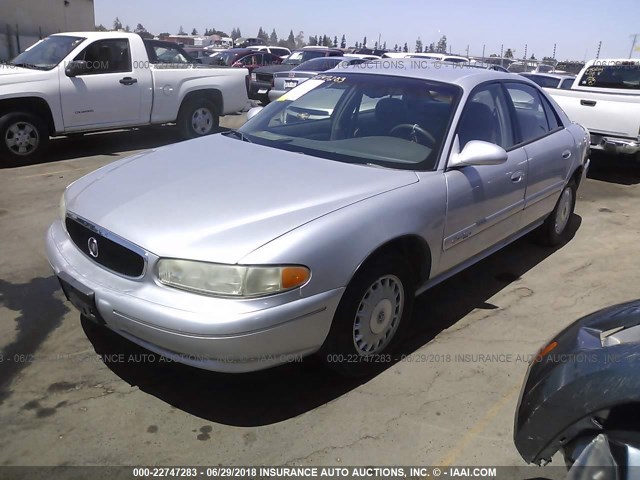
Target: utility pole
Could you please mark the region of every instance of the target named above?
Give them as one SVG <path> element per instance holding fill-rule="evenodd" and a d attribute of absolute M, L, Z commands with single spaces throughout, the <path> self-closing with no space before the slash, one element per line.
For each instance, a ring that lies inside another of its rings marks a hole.
<path fill-rule="evenodd" d="M 469 57 L 469 45 L 467 45 L 466 52 L 466 56 Z"/>
<path fill-rule="evenodd" d="M 528 46 L 529 45 L 525 44 L 524 55 L 524 59 L 527 60 L 527 50 Z"/>
<path fill-rule="evenodd" d="M 503 66 L 503 59 L 504 61 L 503 52 L 503 44 L 501 44 L 500 59 L 500 66 Z"/>
<path fill-rule="evenodd" d="M 556 55 L 556 43 L 554 43 L 553 53 L 553 57 L 552 57 L 555 63 Z"/>
<path fill-rule="evenodd" d="M 632 34 L 632 38 L 633 38 L 631 49 L 629 55 L 629 59 L 631 59 L 636 43 L 638 35 L 640 35 L 640 34 Z"/>
<path fill-rule="evenodd" d="M 599 57 L 600 52 L 602 43 L 602 41 L 599 41 L 599 42 L 596 55 L 596 59 L 600 58 Z M 585 55 L 586 57 L 586 54 Z"/>
<path fill-rule="evenodd" d="M 485 50 L 486 44 L 483 44 L 482 56 L 483 62 L 484 64 L 485 58 Z"/>

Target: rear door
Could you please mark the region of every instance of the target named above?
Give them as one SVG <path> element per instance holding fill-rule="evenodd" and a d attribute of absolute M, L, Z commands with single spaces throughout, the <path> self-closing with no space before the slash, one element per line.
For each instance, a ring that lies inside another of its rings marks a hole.
<path fill-rule="evenodd" d="M 527 225 L 541 219 L 552 211 L 568 176 L 574 155 L 579 155 L 572 134 L 565 129 L 550 103 L 538 91 L 535 87 L 522 83 L 505 83 L 508 99 L 510 103 L 515 121 L 515 129 L 518 145 L 523 146 L 527 159 L 527 185 L 525 195 L 524 223 Z"/>

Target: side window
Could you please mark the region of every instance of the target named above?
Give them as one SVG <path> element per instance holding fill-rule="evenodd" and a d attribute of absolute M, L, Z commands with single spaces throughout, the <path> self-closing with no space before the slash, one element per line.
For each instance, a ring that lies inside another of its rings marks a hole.
<path fill-rule="evenodd" d="M 83 60 L 87 62 L 88 71 L 85 75 L 125 72 L 130 72 L 132 68 L 128 40 L 124 39 L 111 39 L 107 40 L 101 40 L 94 42 L 77 55 L 74 60 Z"/>
<path fill-rule="evenodd" d="M 574 82 L 574 79 L 564 79 L 561 83 L 559 88 L 562 89 L 571 89 Z"/>
<path fill-rule="evenodd" d="M 502 89 L 499 84 L 492 84 L 475 92 L 467 101 L 458 126 L 458 132 L 461 150 L 469 141 L 478 140 L 493 143 L 507 149 L 515 144 L 507 103 Z"/>
<path fill-rule="evenodd" d="M 519 143 L 524 143 L 532 141 L 546 135 L 551 130 L 540 95 L 536 89 L 528 85 L 512 83 L 508 83 L 506 86 L 508 94 L 514 107 L 515 114 L 519 132 Z"/>

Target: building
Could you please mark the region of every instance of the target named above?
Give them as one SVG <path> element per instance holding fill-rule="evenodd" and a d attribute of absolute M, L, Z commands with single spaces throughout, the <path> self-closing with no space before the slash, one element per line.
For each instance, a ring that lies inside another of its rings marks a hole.
<path fill-rule="evenodd" d="M 1 0 L 0 5 L 0 61 L 9 60 L 40 39 L 54 33 L 69 31 L 93 31 L 95 27 L 94 0 L 48 0 L 44 2 L 40 0 Z"/>

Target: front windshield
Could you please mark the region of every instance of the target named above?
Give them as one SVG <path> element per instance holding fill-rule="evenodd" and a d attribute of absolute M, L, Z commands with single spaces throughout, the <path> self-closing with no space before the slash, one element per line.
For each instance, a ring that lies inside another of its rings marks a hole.
<path fill-rule="evenodd" d="M 349 163 L 370 164 L 391 168 L 413 170 L 429 170 L 434 169 L 460 95 L 460 88 L 453 85 L 413 78 L 340 72 L 332 74 L 320 74 L 298 86 L 267 106 L 239 130 L 250 141 L 271 147 Z"/>
<path fill-rule="evenodd" d="M 10 63 L 13 65 L 36 69 L 49 70 L 56 66 L 74 49 L 85 39 L 80 37 L 56 35 L 44 39 L 16 57 Z"/>
<path fill-rule="evenodd" d="M 320 72 L 328 70 L 336 67 L 343 61 L 348 64 L 348 61 L 343 59 L 339 57 L 322 57 L 307 61 L 293 68 L 294 71 L 303 71 Z"/>
<path fill-rule="evenodd" d="M 282 64 L 294 65 L 298 65 L 311 59 L 319 57 L 325 57 L 325 51 L 298 51 L 292 53 Z"/>

